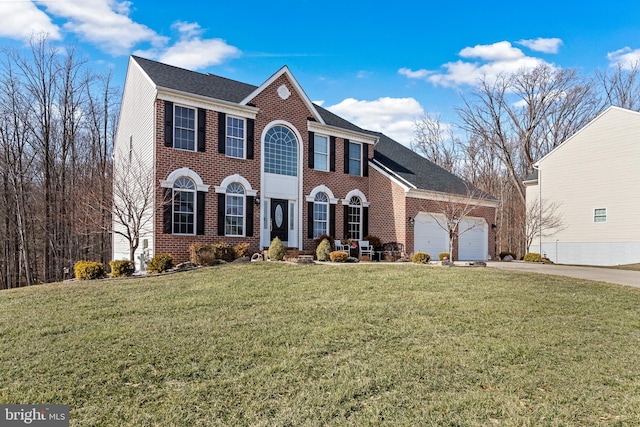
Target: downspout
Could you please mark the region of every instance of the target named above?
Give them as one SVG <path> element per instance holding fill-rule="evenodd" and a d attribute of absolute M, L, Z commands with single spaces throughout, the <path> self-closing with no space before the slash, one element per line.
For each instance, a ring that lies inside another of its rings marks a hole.
<path fill-rule="evenodd" d="M 539 252 L 542 257 L 543 250 L 542 252 L 542 201 L 541 178 L 541 170 L 539 169 L 539 165 L 534 164 L 534 168 L 538 173 L 539 200 Z"/>

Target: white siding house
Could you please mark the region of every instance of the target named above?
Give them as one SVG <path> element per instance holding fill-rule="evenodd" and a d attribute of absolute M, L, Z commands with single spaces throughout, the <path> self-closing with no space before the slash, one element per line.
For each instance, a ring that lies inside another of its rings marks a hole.
<path fill-rule="evenodd" d="M 562 229 L 535 235 L 530 251 L 543 253 L 555 263 L 590 265 L 616 265 L 640 263 L 640 113 L 612 106 L 536 163 L 537 174 L 525 182 L 527 203 L 538 206 L 538 199 L 545 204 L 555 203 L 558 207 L 557 213 L 564 223 Z M 538 215 L 539 209 L 533 208 L 534 214 Z"/>
<path fill-rule="evenodd" d="M 155 103 L 157 91 L 153 83 L 135 61 L 130 60 L 124 88 L 118 127 L 114 147 L 114 165 L 121 165 L 132 160 L 136 165 L 140 164 L 152 174 L 154 171 L 154 154 L 155 122 L 154 109 L 149 107 Z M 140 244 L 135 256 L 136 268 L 140 269 L 140 256 L 147 247 L 151 251 L 153 247 L 153 221 L 148 221 L 148 225 L 141 233 Z M 121 235 L 113 232 L 113 260 L 129 259 L 129 242 Z M 113 230 L 119 230 L 123 228 L 114 217 Z M 148 215 L 152 218 L 155 207 L 149 210 Z"/>

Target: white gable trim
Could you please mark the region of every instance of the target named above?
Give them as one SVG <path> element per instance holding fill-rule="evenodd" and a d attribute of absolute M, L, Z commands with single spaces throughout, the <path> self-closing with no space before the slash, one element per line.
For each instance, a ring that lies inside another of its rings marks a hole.
<path fill-rule="evenodd" d="M 162 87 L 159 86 L 157 98 L 159 99 L 190 106 L 197 108 L 203 108 L 237 116 L 243 118 L 255 119 L 259 110 L 255 107 L 239 105 L 231 102 L 219 100 L 200 95 L 190 93 Z"/>
<path fill-rule="evenodd" d="M 413 189 L 406 192 L 406 197 L 410 198 L 428 200 L 474 205 L 474 206 L 497 207 L 501 202 L 487 199 L 469 197 L 452 193 L 446 193 L 427 190 Z"/>
<path fill-rule="evenodd" d="M 417 189 L 417 187 L 397 175 L 391 170 L 381 165 L 374 161 L 370 160 L 369 163 L 369 167 L 374 169 L 398 185 L 406 192 L 407 192 L 413 189 Z"/>
<path fill-rule="evenodd" d="M 287 66 L 285 65 L 260 86 L 239 103 L 242 105 L 246 105 L 258 95 L 284 74 L 286 75 L 296 91 L 312 114 L 317 121 L 323 124 L 325 123 L 313 104 L 295 78 Z"/>
<path fill-rule="evenodd" d="M 595 123 L 614 110 L 627 113 L 633 115 L 640 117 L 640 113 L 638 112 L 614 106 L 610 106 L 610 107 L 596 117 L 563 142 L 548 153 L 535 163 L 534 162 L 534 167 L 538 168 L 539 164 L 558 150 L 563 148 L 565 145 L 570 143 L 576 138 L 583 133 Z"/>
<path fill-rule="evenodd" d="M 333 126 L 311 121 L 308 121 L 308 130 L 312 132 L 320 133 L 345 139 L 348 139 L 353 142 L 357 142 L 365 144 L 374 145 L 379 141 L 379 137 L 368 134 L 356 132 Z"/>

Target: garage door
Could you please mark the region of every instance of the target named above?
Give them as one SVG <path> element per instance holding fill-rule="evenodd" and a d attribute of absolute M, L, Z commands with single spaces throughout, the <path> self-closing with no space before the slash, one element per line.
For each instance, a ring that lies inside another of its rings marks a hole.
<path fill-rule="evenodd" d="M 431 215 L 426 213 L 420 213 L 415 217 L 414 230 L 414 252 L 422 251 L 428 253 L 432 259 L 438 259 L 438 254 L 442 252 L 448 252 L 448 233 L 437 223 L 446 224 L 444 215 L 436 214 Z"/>
<path fill-rule="evenodd" d="M 482 218 L 465 218 L 460 221 L 458 232 L 458 260 L 468 260 L 487 261 L 488 229 L 488 223 Z"/>

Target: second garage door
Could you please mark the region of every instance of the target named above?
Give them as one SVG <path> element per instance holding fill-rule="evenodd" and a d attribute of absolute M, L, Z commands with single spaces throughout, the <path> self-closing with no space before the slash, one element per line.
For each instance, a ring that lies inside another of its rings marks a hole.
<path fill-rule="evenodd" d="M 474 218 L 468 217 L 460 221 L 458 232 L 458 239 L 459 243 L 458 250 L 458 260 L 464 260 L 487 261 L 488 223 L 482 218 Z"/>

